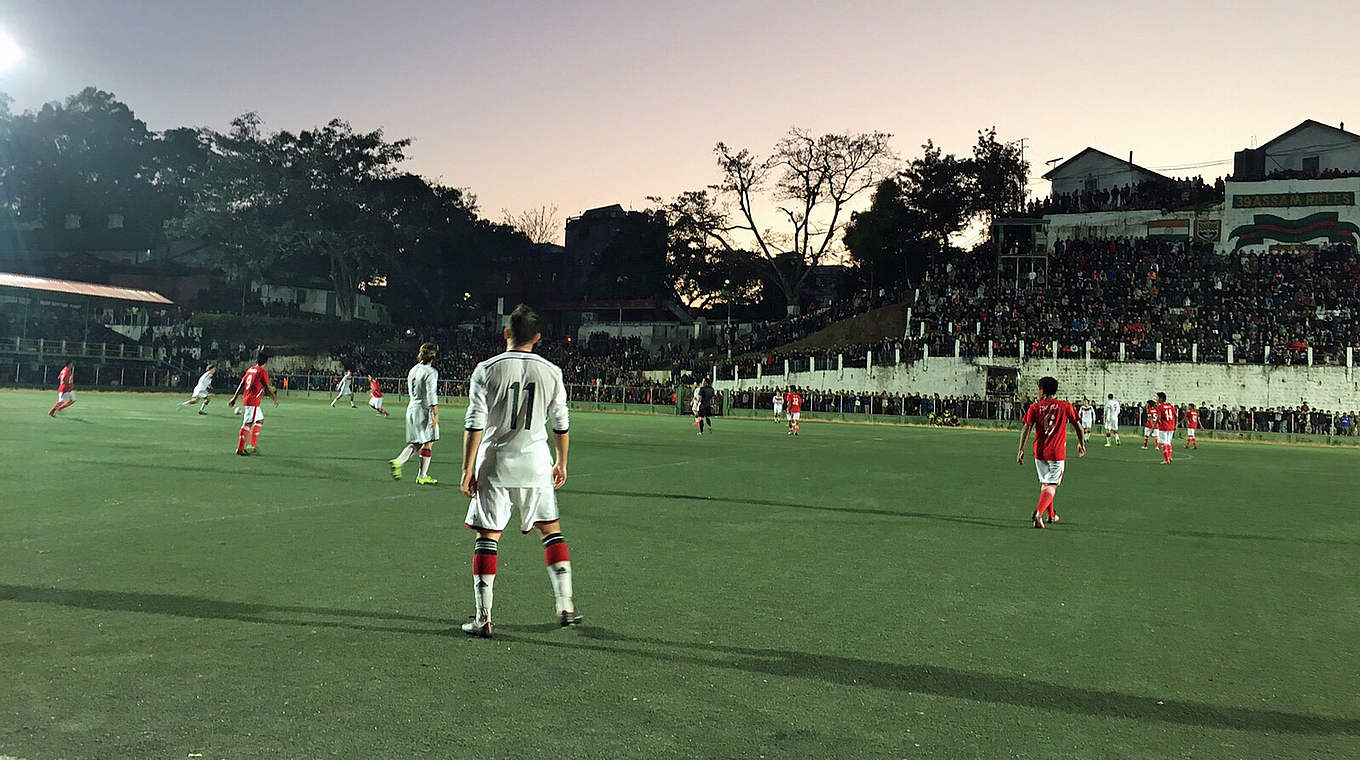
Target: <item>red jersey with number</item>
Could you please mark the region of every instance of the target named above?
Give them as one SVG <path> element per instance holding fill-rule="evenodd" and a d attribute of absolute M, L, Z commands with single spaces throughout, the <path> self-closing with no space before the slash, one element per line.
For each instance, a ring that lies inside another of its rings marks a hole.
<path fill-rule="evenodd" d="M 382 398 L 383 395 L 381 391 L 379 382 L 376 380 L 370 380 L 370 392 L 372 397 L 377 398 Z"/>
<path fill-rule="evenodd" d="M 1199 422 L 1199 414 L 1197 410 L 1192 409 L 1186 411 L 1185 417 L 1187 429 L 1197 429 Z"/>
<path fill-rule="evenodd" d="M 1060 399 L 1042 399 L 1029 407 L 1023 418 L 1024 423 L 1031 426 L 1035 433 L 1033 452 L 1036 459 L 1047 461 L 1065 461 L 1068 424 L 1078 419 L 1075 408 L 1068 402 Z"/>
<path fill-rule="evenodd" d="M 1157 405 L 1155 409 L 1157 417 L 1157 429 L 1163 431 L 1173 431 L 1176 429 L 1177 413 L 1175 407 L 1170 403 L 1164 402 Z"/>
<path fill-rule="evenodd" d="M 257 365 L 248 369 L 243 380 L 243 406 L 256 407 L 260 406 L 262 396 L 269 381 L 269 375 L 264 367 Z"/>
<path fill-rule="evenodd" d="M 58 393 L 72 392 L 73 388 L 73 369 L 70 367 L 64 367 L 60 372 L 58 378 L 59 384 Z"/>
<path fill-rule="evenodd" d="M 785 400 L 787 410 L 792 413 L 801 412 L 802 397 L 797 393 L 791 392 L 786 395 Z"/>
<path fill-rule="evenodd" d="M 1145 428 L 1150 429 L 1157 429 L 1158 425 L 1158 413 L 1156 408 L 1150 408 L 1146 410 L 1145 417 Z"/>

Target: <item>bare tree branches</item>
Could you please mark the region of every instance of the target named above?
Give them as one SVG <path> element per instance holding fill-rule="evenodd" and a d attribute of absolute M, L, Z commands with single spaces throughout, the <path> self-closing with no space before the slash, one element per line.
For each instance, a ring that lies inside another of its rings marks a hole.
<path fill-rule="evenodd" d="M 506 209 L 502 209 L 502 222 L 524 234 L 532 243 L 557 243 L 561 238 L 563 226 L 557 205 L 553 204 L 530 209 L 514 214 Z"/>
<path fill-rule="evenodd" d="M 728 253 L 751 249 L 762 259 L 791 312 L 797 309 L 799 289 L 808 274 L 838 251 L 847 206 L 891 171 L 897 158 L 889 146 L 890 135 L 882 132 L 817 135 L 795 128 L 777 142 L 769 156 L 761 157 L 746 149 L 736 150 L 719 141 L 714 150 L 721 178 L 706 190 L 686 192 L 664 206 L 670 217 L 694 226 L 703 238 Z M 775 216 L 772 220 L 763 219 L 762 214 Z"/>

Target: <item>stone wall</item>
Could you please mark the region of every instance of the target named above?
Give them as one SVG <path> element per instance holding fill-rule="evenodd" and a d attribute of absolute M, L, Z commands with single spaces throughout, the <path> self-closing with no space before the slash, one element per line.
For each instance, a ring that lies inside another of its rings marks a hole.
<path fill-rule="evenodd" d="M 1306 401 L 1315 408 L 1335 410 L 1360 410 L 1360 386 L 1353 368 L 1342 366 L 1303 366 L 1271 367 L 1258 365 L 1163 362 L 1103 362 L 1078 359 L 1010 359 L 974 360 L 940 357 L 894 366 L 793 373 L 787 378 L 780 376 L 738 380 L 720 378 L 714 387 L 721 389 L 759 388 L 786 385 L 826 390 L 935 394 L 943 396 L 984 396 L 988 366 L 1017 368 L 1022 395 L 1034 387 L 1041 376 L 1051 375 L 1059 380 L 1061 397 L 1101 399 L 1111 393 L 1125 402 L 1148 399 L 1161 390 L 1175 401 L 1253 407 L 1294 406 Z"/>

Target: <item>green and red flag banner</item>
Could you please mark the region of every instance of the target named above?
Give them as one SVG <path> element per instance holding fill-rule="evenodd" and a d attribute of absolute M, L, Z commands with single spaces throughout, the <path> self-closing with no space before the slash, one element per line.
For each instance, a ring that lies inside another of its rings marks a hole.
<path fill-rule="evenodd" d="M 1338 212 L 1320 212 L 1298 219 L 1287 219 L 1271 214 L 1254 215 L 1252 224 L 1241 225 L 1232 230 L 1229 237 L 1237 239 L 1235 250 L 1250 245 L 1257 245 L 1269 240 L 1285 243 L 1301 243 L 1317 239 L 1324 239 L 1330 243 L 1355 243 L 1360 235 L 1360 227 L 1350 221 L 1340 221 Z"/>

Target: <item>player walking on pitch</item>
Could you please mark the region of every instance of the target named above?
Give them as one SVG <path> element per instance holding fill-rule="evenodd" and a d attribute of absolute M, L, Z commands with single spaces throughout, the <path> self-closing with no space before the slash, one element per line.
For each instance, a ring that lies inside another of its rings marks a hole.
<path fill-rule="evenodd" d="M 73 365 L 68 361 L 63 366 L 58 378 L 58 400 L 49 411 L 49 416 L 56 418 L 57 413 L 71 406 L 75 403 L 73 392 Z"/>
<path fill-rule="evenodd" d="M 1144 450 L 1148 449 L 1150 440 L 1154 438 L 1158 423 L 1158 419 L 1156 405 L 1156 401 L 1148 400 L 1144 409 L 1145 423 L 1143 445 Z"/>
<path fill-rule="evenodd" d="M 785 397 L 785 403 L 788 411 L 786 416 L 788 420 L 788 435 L 794 436 L 798 436 L 799 432 L 801 413 L 801 405 L 804 401 L 796 388 L 790 387 Z"/>
<path fill-rule="evenodd" d="M 782 393 L 776 391 L 773 395 L 772 403 L 773 413 L 773 419 L 776 423 L 780 422 L 783 414 L 784 400 Z"/>
<path fill-rule="evenodd" d="M 372 375 L 368 375 L 369 387 L 370 393 L 369 406 L 375 410 L 381 416 L 387 417 L 391 415 L 383 409 L 383 395 L 380 384 Z"/>
<path fill-rule="evenodd" d="M 1095 410 L 1090 401 L 1084 399 L 1079 410 L 1079 417 L 1081 426 L 1087 439 L 1091 437 L 1095 418 Z"/>
<path fill-rule="evenodd" d="M 509 327 L 504 331 L 507 351 L 477 365 L 471 377 L 463 447 L 462 492 L 472 500 L 464 524 L 477 532 L 473 557 L 474 619 L 461 627 L 468 636 L 492 637 L 493 586 L 497 569 L 498 543 L 514 509 L 519 511 L 521 532 L 539 529 L 560 626 L 578 625 L 583 618 L 574 607 L 569 549 L 561 533 L 555 491 L 566 482 L 569 441 L 569 415 L 561 370 L 532 351 L 541 338 L 538 314 L 522 303 L 511 313 Z M 549 449 L 545 423 L 551 426 L 555 461 Z"/>
<path fill-rule="evenodd" d="M 205 371 L 198 379 L 190 398 L 177 406 L 177 411 L 202 399 L 202 402 L 197 414 L 206 415 L 206 408 L 212 399 L 211 387 L 215 369 L 214 365 L 208 365 Z"/>
<path fill-rule="evenodd" d="M 1199 413 L 1195 404 L 1190 403 L 1185 413 L 1186 431 L 1186 448 L 1191 449 L 1197 449 L 1197 441 L 1196 434 L 1199 423 Z"/>
<path fill-rule="evenodd" d="M 1167 401 L 1167 395 L 1160 391 L 1157 395 L 1158 402 L 1153 411 L 1156 416 L 1156 436 L 1158 446 L 1164 457 L 1162 464 L 1167 465 L 1172 464 L 1173 440 L 1177 422 L 1177 412 L 1175 407 Z"/>
<path fill-rule="evenodd" d="M 406 439 L 408 443 L 397 457 L 389 461 L 393 478 L 399 480 L 402 476 L 402 466 L 412 456 L 419 453 L 420 459 L 416 484 L 421 485 L 435 485 L 438 481 L 428 475 L 432 451 L 432 444 L 439 439 L 437 390 L 438 384 L 438 374 L 431 364 L 437 353 L 437 347 L 431 343 L 424 343 L 418 350 L 417 362 L 408 373 L 409 400 L 406 415 Z"/>
<path fill-rule="evenodd" d="M 1103 426 L 1106 440 L 1105 447 L 1111 447 L 1111 435 L 1114 440 L 1114 445 L 1120 445 L 1118 424 L 1121 407 L 1120 402 L 1116 400 L 1113 394 L 1108 394 L 1104 409 L 1104 419 Z"/>
<path fill-rule="evenodd" d="M 348 396 L 351 408 L 357 408 L 354 402 L 353 375 L 350 370 L 346 370 L 336 387 L 338 391 L 337 395 L 330 404 L 333 409 L 335 404 L 344 397 Z"/>
<path fill-rule="evenodd" d="M 271 383 L 265 366 L 270 358 L 262 347 L 257 353 L 256 364 L 248 369 L 229 402 L 229 406 L 234 406 L 238 396 L 243 398 L 242 404 L 244 408 L 242 425 L 239 431 L 237 454 L 243 456 L 254 454 L 257 450 L 263 416 L 260 404 L 263 394 L 268 394 L 274 402 L 275 407 L 279 407 L 279 399 Z"/>
<path fill-rule="evenodd" d="M 1053 377 L 1045 376 L 1038 381 L 1040 400 L 1030 406 L 1023 417 L 1023 426 L 1017 454 L 1017 463 L 1024 463 L 1025 445 L 1031 429 L 1035 434 L 1033 449 L 1036 468 L 1041 488 L 1040 498 L 1032 517 L 1034 528 L 1045 529 L 1044 519 L 1046 514 L 1050 523 L 1060 522 L 1054 508 L 1054 499 L 1064 473 L 1066 450 L 1066 427 L 1070 423 L 1076 431 L 1079 457 L 1086 456 L 1086 438 L 1071 404 L 1056 397 L 1059 382 Z"/>
<path fill-rule="evenodd" d="M 712 411 L 715 392 L 711 386 L 710 379 L 705 377 L 699 387 L 697 393 L 698 404 L 696 412 L 699 429 L 699 435 L 703 435 L 706 424 L 711 435 L 712 429 Z"/>

